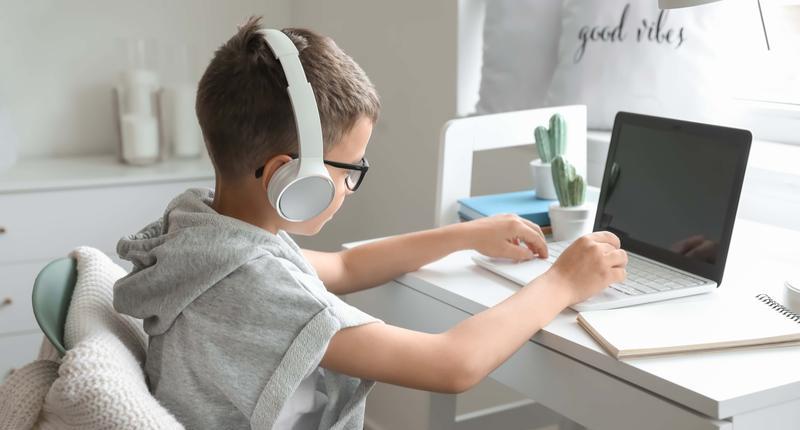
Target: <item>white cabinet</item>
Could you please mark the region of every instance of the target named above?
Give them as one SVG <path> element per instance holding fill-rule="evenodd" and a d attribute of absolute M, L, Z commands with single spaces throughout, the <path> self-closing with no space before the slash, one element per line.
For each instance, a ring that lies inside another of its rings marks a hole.
<path fill-rule="evenodd" d="M 161 217 L 169 201 L 188 187 L 213 187 L 213 169 L 207 159 L 187 160 L 171 160 L 151 166 L 139 167 L 121 165 L 110 155 L 59 159 L 23 160 L 9 170 L 0 173 L 0 380 L 12 369 L 35 359 L 42 336 L 34 318 L 31 306 L 31 290 L 36 275 L 51 260 L 65 256 L 75 247 L 86 245 L 100 249 L 119 263 L 115 250 L 117 241 L 123 236 L 137 231 L 148 223 Z M 126 262 L 120 264 L 128 271 L 131 266 Z"/>
<path fill-rule="evenodd" d="M 32 331 L 38 328 L 32 312 L 30 288 L 37 273 L 47 261 L 30 262 L 9 264 L 3 264 L 0 268 L 2 275 L 0 282 L 0 336 L 4 333 Z M 28 289 L 20 287 L 28 284 Z"/>

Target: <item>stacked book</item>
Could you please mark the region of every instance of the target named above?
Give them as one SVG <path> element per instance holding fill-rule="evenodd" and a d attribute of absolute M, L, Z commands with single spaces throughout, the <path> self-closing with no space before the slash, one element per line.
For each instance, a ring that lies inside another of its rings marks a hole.
<path fill-rule="evenodd" d="M 548 211 L 551 204 L 556 203 L 558 200 L 549 200 L 537 198 L 535 192 L 530 190 L 516 192 L 488 195 L 459 199 L 459 218 L 463 221 L 467 221 L 498 214 L 511 213 L 516 214 L 541 226 L 550 226 L 550 221 Z"/>

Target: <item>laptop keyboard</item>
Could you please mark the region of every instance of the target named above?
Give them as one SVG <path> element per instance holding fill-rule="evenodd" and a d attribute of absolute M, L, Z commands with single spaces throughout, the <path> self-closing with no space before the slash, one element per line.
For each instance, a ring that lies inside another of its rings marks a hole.
<path fill-rule="evenodd" d="M 629 261 L 626 267 L 628 275 L 624 282 L 612 284 L 610 287 L 627 295 L 637 295 L 655 293 L 704 285 L 707 281 L 652 263 L 635 255 L 628 253 Z M 549 254 L 547 261 L 553 263 L 557 258 L 572 242 L 554 242 L 548 244 Z"/>

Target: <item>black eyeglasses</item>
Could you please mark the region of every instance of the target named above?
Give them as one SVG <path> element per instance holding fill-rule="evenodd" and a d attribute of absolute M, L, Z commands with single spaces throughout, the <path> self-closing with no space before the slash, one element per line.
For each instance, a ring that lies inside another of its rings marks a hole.
<path fill-rule="evenodd" d="M 365 157 L 361 159 L 360 164 L 354 164 L 337 162 L 335 161 L 323 160 L 324 163 L 333 167 L 349 170 L 348 175 L 345 180 L 345 184 L 350 191 L 356 191 L 363 181 L 369 167 L 368 161 Z M 255 171 L 255 177 L 259 178 L 263 175 L 264 165 Z M 290 154 L 293 159 L 297 159 L 298 155 L 294 154 Z"/>

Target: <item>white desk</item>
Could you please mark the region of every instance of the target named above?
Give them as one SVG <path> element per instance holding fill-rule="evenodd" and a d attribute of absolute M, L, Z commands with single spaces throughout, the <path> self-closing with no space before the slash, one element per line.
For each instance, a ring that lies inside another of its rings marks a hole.
<path fill-rule="evenodd" d="M 576 313 L 568 309 L 563 312 L 490 376 L 496 380 L 575 421 L 591 429 L 800 429 L 800 348 L 767 348 L 696 353 L 619 361 L 608 355 L 575 321 Z M 453 254 L 381 287 L 349 296 L 350 302 L 390 323 L 417 330 L 439 332 L 468 317 L 500 302 L 518 290 L 518 286 L 478 267 L 470 260 L 473 250 Z M 722 287 L 701 300 L 711 300 L 718 294 L 754 295 L 763 291 L 780 298 L 783 282 L 791 271 L 800 271 L 800 232 L 770 226 L 739 219 L 736 224 Z M 678 300 L 699 300 L 695 297 Z"/>

